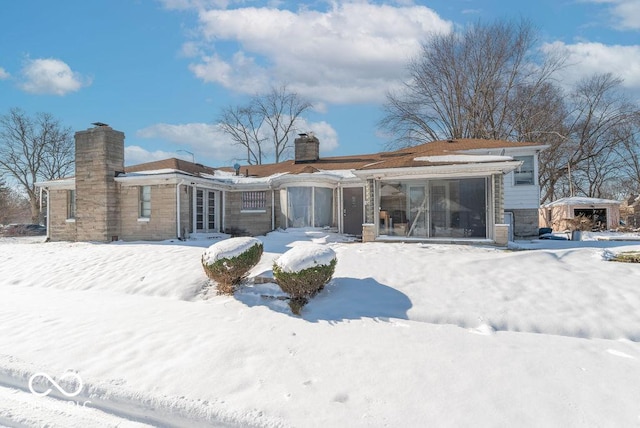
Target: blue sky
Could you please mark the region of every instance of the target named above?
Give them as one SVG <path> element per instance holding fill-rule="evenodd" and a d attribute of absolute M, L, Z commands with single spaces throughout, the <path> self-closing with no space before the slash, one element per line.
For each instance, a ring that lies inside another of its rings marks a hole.
<path fill-rule="evenodd" d="M 231 165 L 243 155 L 217 128 L 216 119 L 224 106 L 243 104 L 250 95 L 283 83 L 315 105 L 300 131 L 314 131 L 320 138 L 322 155 L 332 156 L 381 151 L 386 141 L 377 128 L 386 91 L 403 81 L 406 61 L 416 54 L 426 33 L 449 31 L 474 21 L 526 17 L 540 30 L 540 50 L 552 45 L 563 52 L 571 64 L 558 77 L 566 85 L 594 72 L 614 72 L 623 78 L 630 94 L 640 102 L 640 0 L 523 0 L 345 1 L 162 0 L 25 0 L 1 2 L 0 11 L 0 114 L 6 114 L 11 107 L 19 107 L 31 114 L 41 111 L 53 114 L 74 131 L 87 129 L 98 120 L 126 133 L 126 164 L 131 164 L 170 157 L 190 159 L 212 166 Z"/>

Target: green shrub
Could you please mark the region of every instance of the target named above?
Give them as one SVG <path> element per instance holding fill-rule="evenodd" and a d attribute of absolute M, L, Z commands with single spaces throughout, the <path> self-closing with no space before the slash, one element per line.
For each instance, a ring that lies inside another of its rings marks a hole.
<path fill-rule="evenodd" d="M 335 253 L 330 249 L 326 248 L 329 252 L 325 251 L 324 258 L 332 257 L 328 264 L 318 264 L 314 261 L 310 262 L 313 266 L 292 272 L 285 268 L 276 261 L 273 266 L 273 272 L 276 282 L 283 291 L 290 295 L 290 299 L 289 304 L 294 314 L 299 315 L 302 308 L 308 301 L 308 299 L 313 297 L 324 288 L 325 284 L 330 281 L 334 273 L 337 261 L 335 257 Z M 301 253 L 301 257 L 306 256 Z"/>
<path fill-rule="evenodd" d="M 232 257 L 220 257 L 216 251 L 215 244 L 208 249 L 202 256 L 202 265 L 207 276 L 211 279 L 217 282 L 217 290 L 218 294 L 232 295 L 236 290 L 238 285 L 246 276 L 250 269 L 254 267 L 259 261 L 263 252 L 263 244 L 258 240 L 254 238 L 232 238 L 222 242 L 228 247 L 233 244 L 225 241 L 239 240 L 239 244 L 253 243 L 247 239 L 254 240 L 256 242 L 239 255 Z"/>

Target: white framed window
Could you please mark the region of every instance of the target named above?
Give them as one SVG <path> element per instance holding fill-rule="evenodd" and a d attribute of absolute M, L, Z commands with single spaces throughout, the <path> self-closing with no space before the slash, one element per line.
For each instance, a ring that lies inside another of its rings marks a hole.
<path fill-rule="evenodd" d="M 67 193 L 67 219 L 70 220 L 74 220 L 76 216 L 76 191 L 74 190 L 68 190 Z"/>
<path fill-rule="evenodd" d="M 519 168 L 514 171 L 514 185 L 534 185 L 536 181 L 535 180 L 534 155 L 529 155 L 527 156 L 514 156 L 515 161 L 516 160 L 524 162 Z"/>
<path fill-rule="evenodd" d="M 264 211 L 266 208 L 266 202 L 267 198 L 266 191 L 246 191 L 242 193 L 242 211 Z"/>
<path fill-rule="evenodd" d="M 151 210 L 151 186 L 139 186 L 139 218 L 146 219 L 150 218 Z"/>

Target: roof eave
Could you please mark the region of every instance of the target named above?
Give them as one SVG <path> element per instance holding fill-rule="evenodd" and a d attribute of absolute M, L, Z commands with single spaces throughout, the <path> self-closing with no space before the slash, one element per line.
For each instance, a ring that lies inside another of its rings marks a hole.
<path fill-rule="evenodd" d="M 435 165 L 392 168 L 361 170 L 354 171 L 355 175 L 364 179 L 373 178 L 391 177 L 400 179 L 405 178 L 426 178 L 447 176 L 456 177 L 475 175 L 487 175 L 499 173 L 505 174 L 512 171 L 521 166 L 522 161 L 503 161 L 501 162 L 489 162 L 483 163 Z"/>
<path fill-rule="evenodd" d="M 159 184 L 189 184 L 221 190 L 227 190 L 232 187 L 228 184 L 219 182 L 212 179 L 198 177 L 188 173 L 174 172 L 175 173 L 151 174 L 145 174 L 135 173 L 135 175 L 122 175 L 114 178 L 115 181 L 120 183 L 124 186 L 156 185 Z"/>
<path fill-rule="evenodd" d="M 459 150 L 460 153 L 476 154 L 481 153 L 499 153 L 503 152 L 507 155 L 510 153 L 516 153 L 525 151 L 534 152 L 540 152 L 545 150 L 551 147 L 550 145 L 544 145 L 540 144 L 540 145 L 513 146 L 500 147 L 492 148 L 476 148 L 463 150 Z"/>
<path fill-rule="evenodd" d="M 53 180 L 38 182 L 34 183 L 35 186 L 40 188 L 55 189 L 71 189 L 71 190 L 75 189 L 75 178 L 66 178 L 64 179 Z"/>

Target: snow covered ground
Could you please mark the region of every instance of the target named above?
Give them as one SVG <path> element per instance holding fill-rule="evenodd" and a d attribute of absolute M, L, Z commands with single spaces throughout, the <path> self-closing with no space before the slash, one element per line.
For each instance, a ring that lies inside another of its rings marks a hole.
<path fill-rule="evenodd" d="M 247 284 L 233 297 L 214 295 L 200 264 L 202 252 L 216 240 L 151 243 L 42 243 L 42 238 L 0 238 L 0 427 L 52 427 L 233 426 L 274 427 L 571 426 L 640 426 L 640 265 L 606 261 L 610 253 L 640 249 L 639 241 L 595 240 L 600 236 L 587 234 L 584 241 L 523 241 L 506 248 L 410 243 L 354 243 L 341 236 L 318 230 L 290 230 L 262 236 L 265 254 L 251 275 L 269 278 L 272 262 L 291 247 L 315 243 L 330 246 L 339 257 L 334 278 L 304 309 L 301 318 L 292 315 L 275 284 Z"/>

